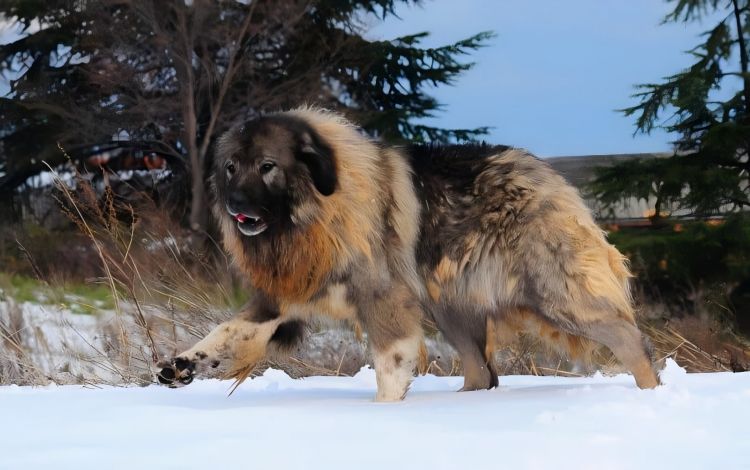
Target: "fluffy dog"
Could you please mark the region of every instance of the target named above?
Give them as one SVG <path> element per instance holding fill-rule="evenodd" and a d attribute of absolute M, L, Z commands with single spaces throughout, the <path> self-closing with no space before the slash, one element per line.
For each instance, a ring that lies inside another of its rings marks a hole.
<path fill-rule="evenodd" d="M 252 299 L 233 319 L 221 324 L 195 345 L 169 362 L 159 374 L 160 382 L 176 386 L 189 383 L 195 375 L 217 369 L 225 377 L 243 380 L 270 350 L 294 344 L 302 335 L 305 321 L 316 315 L 357 322 L 367 334 L 377 378 L 377 401 L 392 401 L 404 398 L 418 361 L 423 321 L 432 321 L 460 355 L 465 373 L 464 390 L 491 388 L 499 383 L 488 358 L 497 339 L 520 330 L 560 340 L 565 347 L 575 347 L 589 341 L 606 345 L 633 374 L 639 388 L 650 388 L 659 384 L 644 342 L 635 322 L 628 283 L 630 276 L 624 257 L 607 242 L 577 192 L 544 162 L 522 150 L 503 146 L 473 145 L 386 147 L 364 136 L 355 126 L 334 113 L 306 108 L 261 117 L 228 131 L 218 142 L 212 180 L 215 195 L 214 214 L 220 224 L 224 246 L 257 290 Z"/>

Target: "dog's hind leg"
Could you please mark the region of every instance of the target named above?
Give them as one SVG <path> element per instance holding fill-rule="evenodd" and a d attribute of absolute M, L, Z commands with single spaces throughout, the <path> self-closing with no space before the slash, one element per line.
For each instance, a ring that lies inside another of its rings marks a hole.
<path fill-rule="evenodd" d="M 647 341 L 635 325 L 623 318 L 615 317 L 610 319 L 594 322 L 583 327 L 583 335 L 608 347 L 621 363 L 632 373 L 639 388 L 653 388 L 659 385 L 659 380 L 654 370 Z"/>
<path fill-rule="evenodd" d="M 442 306 L 435 309 L 433 316 L 438 328 L 449 343 L 458 352 L 464 371 L 464 385 L 459 391 L 470 391 L 494 388 L 498 386 L 498 376 L 491 363 L 491 355 L 488 355 L 487 328 L 486 317 L 475 312 L 467 313 L 456 312 Z"/>
<path fill-rule="evenodd" d="M 632 373 L 639 388 L 653 388 L 660 384 L 652 362 L 650 346 L 648 340 L 643 336 L 633 320 L 615 310 L 616 309 L 587 309 L 579 310 L 576 314 L 558 315 L 556 324 L 553 316 L 549 314 L 541 314 L 546 318 L 547 326 L 542 325 L 542 330 L 556 327 L 572 338 L 581 337 L 592 342 L 606 346 L 614 355 L 622 365 Z M 564 322 L 559 319 L 575 318 L 575 322 L 570 321 Z M 537 332 L 538 328 L 529 331 L 539 336 L 544 336 Z"/>

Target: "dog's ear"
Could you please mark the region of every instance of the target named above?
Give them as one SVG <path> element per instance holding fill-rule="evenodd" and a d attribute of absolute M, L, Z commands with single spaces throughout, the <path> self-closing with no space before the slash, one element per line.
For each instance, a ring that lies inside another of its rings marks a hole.
<path fill-rule="evenodd" d="M 331 195 L 335 190 L 337 179 L 333 153 L 332 149 L 327 145 L 317 136 L 311 132 L 303 132 L 301 136 L 301 140 L 299 149 L 297 153 L 297 159 L 307 166 L 315 187 L 322 195 L 327 196 Z"/>

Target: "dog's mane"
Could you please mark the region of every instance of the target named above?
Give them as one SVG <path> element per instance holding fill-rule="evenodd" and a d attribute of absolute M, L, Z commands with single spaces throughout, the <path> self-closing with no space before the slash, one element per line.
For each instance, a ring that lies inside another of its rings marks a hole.
<path fill-rule="evenodd" d="M 385 185 L 379 169 L 379 147 L 338 114 L 315 108 L 304 107 L 284 113 L 304 121 L 332 148 L 339 186 L 331 196 L 322 196 L 312 188 L 301 188 L 306 198 L 294 207 L 292 217 L 298 223 L 290 229 L 259 237 L 247 238 L 240 235 L 229 218 L 222 214 L 217 202 L 214 208 L 220 221 L 224 244 L 241 270 L 248 275 L 254 286 L 277 298 L 292 301 L 307 301 L 335 271 L 343 270 L 352 260 L 362 257 L 372 259 L 372 243 L 378 243 L 380 235 L 377 224 L 383 210 L 381 193 Z"/>

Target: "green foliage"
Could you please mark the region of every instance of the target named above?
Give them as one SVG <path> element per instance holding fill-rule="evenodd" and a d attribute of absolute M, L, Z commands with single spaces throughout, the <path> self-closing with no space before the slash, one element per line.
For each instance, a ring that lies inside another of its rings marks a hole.
<path fill-rule="evenodd" d="M 715 312 L 724 315 L 733 309 L 739 320 L 750 319 L 750 311 L 734 309 L 729 299 L 739 287 L 750 282 L 750 217 L 743 215 L 735 215 L 718 224 L 710 224 L 698 221 L 684 224 L 668 223 L 656 229 L 624 229 L 609 234 L 609 240 L 631 260 L 633 271 L 648 294 L 672 302 L 684 303 L 686 299 L 698 300 L 691 295 L 699 291 L 703 293 L 702 300 L 713 297 L 717 306 Z"/>
<path fill-rule="evenodd" d="M 674 223 L 668 224 L 658 229 L 644 231 L 644 229 L 625 229 L 609 234 L 610 241 L 630 257 L 639 260 L 633 264 L 649 281 L 658 283 L 669 290 L 686 289 L 702 284 L 731 284 L 750 277 L 750 219 L 744 216 L 735 216 L 718 225 L 712 225 L 701 222 L 679 224 L 683 229 L 676 232 Z"/>
<path fill-rule="evenodd" d="M 612 208 L 623 198 L 647 199 L 654 194 L 660 194 L 667 204 L 672 202 L 676 192 L 678 196 L 681 183 L 680 168 L 673 165 L 665 159 L 657 158 L 637 159 L 625 161 L 613 166 L 596 168 L 597 178 L 587 187 L 587 192 L 606 208 Z"/>
<path fill-rule="evenodd" d="M 665 78 L 664 82 L 638 85 L 637 104 L 621 111 L 636 118 L 636 132 L 648 133 L 658 127 L 681 136 L 675 143 L 675 154 L 668 159 L 631 161 L 598 171 L 596 179 L 590 188 L 593 194 L 610 206 L 627 197 L 655 198 L 657 202 L 675 208 L 687 209 L 698 216 L 706 216 L 720 212 L 740 211 L 750 206 L 750 162 L 747 157 L 750 144 L 750 80 L 747 45 L 749 8 L 747 0 L 667 0 L 674 4 L 674 10 L 665 18 L 665 22 L 684 22 L 700 20 L 710 13 L 721 12 L 722 20 L 703 35 L 704 42 L 688 52 L 695 61 L 685 70 Z"/>
<path fill-rule="evenodd" d="M 73 313 L 86 314 L 95 314 L 104 309 L 114 309 L 114 301 L 110 290 L 106 285 L 97 284 L 68 282 L 61 284 L 51 285 L 23 275 L 4 273 L 0 272 L 0 300 L 11 299 L 17 302 L 23 302 L 42 303 L 58 305 L 69 310 Z"/>

